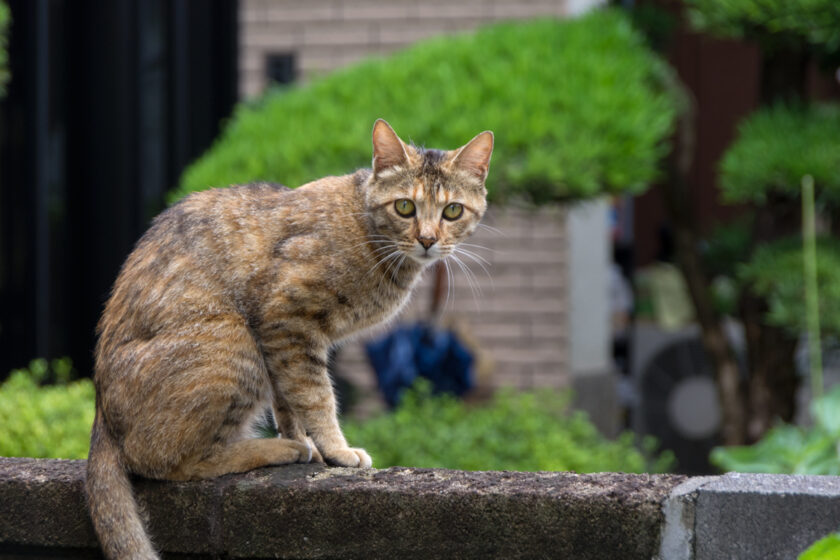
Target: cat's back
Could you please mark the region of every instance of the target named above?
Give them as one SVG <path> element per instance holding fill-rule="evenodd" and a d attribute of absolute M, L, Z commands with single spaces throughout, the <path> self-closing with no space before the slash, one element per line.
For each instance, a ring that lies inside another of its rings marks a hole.
<path fill-rule="evenodd" d="M 282 207 L 292 190 L 280 185 L 265 182 L 218 189 L 211 189 L 192 194 L 158 215 L 127 258 L 119 274 L 99 324 L 100 346 L 121 340 L 148 339 L 161 331 L 188 321 L 193 315 L 204 315 L 215 310 L 226 312 L 232 309 L 225 287 L 232 282 L 231 272 L 238 268 L 235 263 L 254 262 L 270 243 L 273 234 L 260 218 L 273 208 Z"/>

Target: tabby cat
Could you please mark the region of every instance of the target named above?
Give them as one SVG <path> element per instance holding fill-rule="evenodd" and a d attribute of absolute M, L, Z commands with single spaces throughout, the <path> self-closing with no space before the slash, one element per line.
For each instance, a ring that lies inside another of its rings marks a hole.
<path fill-rule="evenodd" d="M 373 125 L 373 169 L 317 180 L 293 190 L 264 183 L 210 190 L 192 195 L 159 215 L 123 265 L 98 327 L 95 374 L 96 402 L 86 486 L 92 519 L 106 556 L 112 559 L 157 559 L 142 522 L 127 473 L 163 480 L 197 480 L 284 463 L 319 461 L 350 467 L 371 467 L 371 457 L 362 449 L 349 447 L 337 422 L 335 401 L 326 365 L 330 345 L 393 317 L 406 302 L 424 267 L 446 256 L 476 228 L 486 208 L 484 184 L 493 147 L 493 134 L 485 130 L 459 150 L 441 151 L 405 144 L 381 118 Z M 274 422 L 281 437 L 258 438 L 254 426 L 266 417 Z"/>

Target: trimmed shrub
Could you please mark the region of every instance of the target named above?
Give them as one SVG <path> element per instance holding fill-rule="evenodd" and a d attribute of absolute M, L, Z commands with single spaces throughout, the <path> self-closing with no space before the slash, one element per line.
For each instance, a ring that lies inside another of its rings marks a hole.
<path fill-rule="evenodd" d="M 583 472 L 617 471 L 628 472 L 665 472 L 673 466 L 673 455 L 669 452 L 653 457 L 655 442 L 650 438 L 643 441 L 643 454 L 635 446 L 635 436 L 627 431 L 613 442 L 601 436 L 584 412 L 568 410 L 569 393 L 558 394 L 547 391 L 532 393 L 498 392 L 490 403 L 480 406 L 469 405 L 449 395 L 431 396 L 428 385 L 420 384 L 405 394 L 399 407 L 394 411 L 366 421 L 344 421 L 344 431 L 350 444 L 366 448 L 373 458 L 376 467 L 402 466 L 475 470 L 567 471 Z"/>
<path fill-rule="evenodd" d="M 828 51 L 840 51 L 840 27 L 837 23 L 840 19 L 840 4 L 835 0 L 741 0 L 734 1 L 707 0 L 687 0 L 691 20 L 696 29 L 727 37 L 744 37 L 748 38 L 766 36 L 772 40 L 789 44 L 804 43 L 823 48 Z"/>
<path fill-rule="evenodd" d="M 739 127 L 737 138 L 725 154 L 720 166 L 720 179 L 725 199 L 732 203 L 751 202 L 763 204 L 769 195 L 776 194 L 798 199 L 803 175 L 810 175 L 814 178 L 818 202 L 838 204 L 840 199 L 840 109 L 838 105 L 817 105 L 805 107 L 790 107 L 782 104 L 758 110 L 745 119 Z"/>
<path fill-rule="evenodd" d="M 794 336 L 806 331 L 806 305 L 804 292 L 802 239 L 798 237 L 760 245 L 755 251 L 749 261 L 738 268 L 738 278 L 755 294 L 765 299 L 769 307 L 766 319 L 768 324 L 789 329 Z M 824 238 L 817 243 L 817 277 L 820 305 L 821 328 L 824 334 L 840 336 L 840 241 L 832 238 Z"/>
<path fill-rule="evenodd" d="M 403 137 L 446 149 L 458 147 L 482 130 L 493 129 L 497 141 L 487 188 L 492 199 L 515 197 L 541 202 L 585 198 L 611 192 L 642 192 L 656 176 L 658 160 L 665 154 L 675 118 L 675 103 L 663 84 L 670 72 L 619 10 L 604 10 L 573 20 L 548 19 L 492 25 L 471 33 L 429 40 L 383 59 L 371 59 L 303 85 L 271 91 L 257 101 L 241 104 L 219 139 L 207 153 L 187 169 L 169 201 L 205 188 L 267 179 L 294 187 L 325 175 L 342 174 L 371 163 L 370 130 L 375 118 L 386 118 Z"/>
<path fill-rule="evenodd" d="M 44 360 L 34 360 L 27 369 L 14 370 L 0 388 L 0 456 L 79 459 L 86 457 L 89 449 L 90 431 L 94 416 L 94 387 L 89 379 L 70 382 L 70 369 L 69 360 L 54 360 L 51 365 Z M 53 385 L 39 385 L 48 380 Z"/>

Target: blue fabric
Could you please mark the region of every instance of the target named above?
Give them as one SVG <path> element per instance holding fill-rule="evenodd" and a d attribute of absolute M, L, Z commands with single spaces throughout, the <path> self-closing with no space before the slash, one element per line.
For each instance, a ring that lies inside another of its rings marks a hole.
<path fill-rule="evenodd" d="M 393 407 L 398 404 L 402 390 L 413 385 L 418 377 L 429 379 L 435 393 L 446 392 L 461 396 L 473 387 L 473 372 L 474 358 L 452 331 L 439 330 L 427 324 L 420 323 L 398 328 L 379 339 L 366 344 L 367 356 L 375 371 L 379 388 L 389 406 Z"/>

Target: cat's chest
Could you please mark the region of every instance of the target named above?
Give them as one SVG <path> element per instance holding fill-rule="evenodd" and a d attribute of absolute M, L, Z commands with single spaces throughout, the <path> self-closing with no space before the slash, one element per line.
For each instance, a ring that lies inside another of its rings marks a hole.
<path fill-rule="evenodd" d="M 331 320 L 323 325 L 325 333 L 334 340 L 345 338 L 389 320 L 393 318 L 403 308 L 410 298 L 414 283 L 413 279 L 409 279 L 405 284 L 388 286 L 380 285 L 368 286 L 367 290 L 357 290 L 340 298 L 342 304 L 336 308 Z"/>

